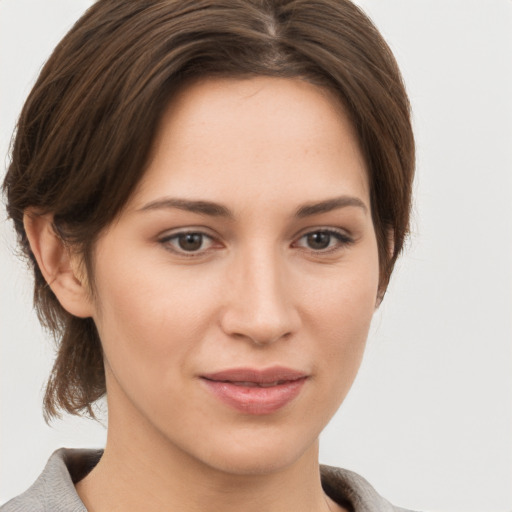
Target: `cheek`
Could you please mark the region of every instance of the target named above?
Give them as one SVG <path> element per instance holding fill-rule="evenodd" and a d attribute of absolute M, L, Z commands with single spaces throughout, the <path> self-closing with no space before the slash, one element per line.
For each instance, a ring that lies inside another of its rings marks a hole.
<path fill-rule="evenodd" d="M 340 392 L 341 399 L 351 386 L 361 363 L 371 322 L 376 306 L 379 276 L 378 261 L 376 249 L 358 253 L 357 257 L 333 270 L 328 279 L 321 279 L 322 286 L 318 286 L 319 280 L 312 279 L 305 285 L 316 291 L 310 294 L 302 315 L 304 319 L 308 337 L 315 340 L 319 363 L 327 370 L 323 373 Z"/>
<path fill-rule="evenodd" d="M 106 357 L 114 373 L 124 380 L 124 375 L 154 376 L 164 380 L 171 371 L 168 363 L 171 359 L 180 368 L 185 369 L 182 363 L 187 360 L 190 353 L 198 349 L 197 340 L 201 340 L 212 321 L 215 294 L 211 293 L 211 282 L 194 278 L 192 272 L 175 272 L 170 265 L 144 263 L 144 259 L 133 254 L 129 257 L 115 259 L 115 265 L 103 260 L 97 273 L 98 295 L 102 299 L 95 319 Z"/>
<path fill-rule="evenodd" d="M 379 278 L 378 260 L 376 247 L 372 250 L 374 243 L 366 250 L 362 250 L 354 253 L 339 265 L 333 268 L 327 268 L 321 276 L 312 274 L 304 276 L 302 295 L 307 298 L 307 305 L 304 312 L 309 322 L 322 330 L 330 332 L 329 339 L 336 338 L 336 333 L 348 343 L 352 341 L 358 342 L 361 334 L 366 332 L 376 307 Z"/>

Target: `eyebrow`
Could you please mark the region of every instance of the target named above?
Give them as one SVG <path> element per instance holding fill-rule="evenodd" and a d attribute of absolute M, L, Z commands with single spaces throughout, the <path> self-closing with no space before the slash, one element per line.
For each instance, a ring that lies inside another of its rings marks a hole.
<path fill-rule="evenodd" d="M 332 211 L 338 209 L 348 207 L 357 207 L 362 209 L 366 214 L 368 209 L 363 201 L 357 197 L 349 196 L 341 196 L 315 203 L 312 203 L 304 205 L 298 208 L 295 214 L 296 218 L 303 218 Z"/>
<path fill-rule="evenodd" d="M 170 209 L 174 208 L 187 211 L 198 214 L 216 217 L 234 218 L 233 213 L 226 207 L 220 204 L 208 201 L 200 200 L 192 200 L 173 198 L 163 198 L 151 202 L 143 206 L 139 211 L 144 211 L 160 209 Z"/>
<path fill-rule="evenodd" d="M 235 217 L 232 211 L 225 206 L 218 203 L 202 200 L 192 200 L 166 197 L 148 203 L 137 211 L 144 211 L 162 209 L 172 209 L 174 208 L 202 215 L 234 219 Z M 294 215 L 298 219 L 329 212 L 338 209 L 348 207 L 356 207 L 360 208 L 366 213 L 368 209 L 363 201 L 356 197 L 350 196 L 341 196 L 314 203 L 304 204 L 297 209 Z"/>

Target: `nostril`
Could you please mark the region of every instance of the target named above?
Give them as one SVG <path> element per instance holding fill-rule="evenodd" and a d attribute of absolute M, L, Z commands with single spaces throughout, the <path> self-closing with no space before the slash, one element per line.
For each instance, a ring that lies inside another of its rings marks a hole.
<path fill-rule="evenodd" d="M 238 340 L 247 340 L 258 346 L 265 346 L 290 337 L 300 327 L 300 317 L 296 306 L 290 299 L 289 289 L 284 289 L 282 281 L 276 274 L 276 269 L 269 273 L 261 271 L 262 265 L 252 265 L 252 272 L 247 272 L 247 266 L 244 265 L 245 272 L 241 272 L 239 281 L 233 281 L 233 286 L 226 296 L 223 307 L 220 311 L 220 322 L 222 330 L 229 336 Z M 254 270 L 254 267 L 258 267 L 260 271 Z"/>

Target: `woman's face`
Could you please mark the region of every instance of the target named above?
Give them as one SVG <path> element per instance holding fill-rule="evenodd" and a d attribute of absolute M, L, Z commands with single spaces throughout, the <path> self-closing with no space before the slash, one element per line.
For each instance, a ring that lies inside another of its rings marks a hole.
<path fill-rule="evenodd" d="M 317 437 L 345 398 L 360 364 L 378 292 L 378 255 L 369 202 L 369 189 L 365 165 L 350 123 L 331 93 L 299 80 L 258 77 L 249 79 L 211 79 L 190 85 L 171 101 L 162 121 L 146 174 L 117 221 L 98 239 L 95 255 L 95 285 L 98 296 L 91 309 L 103 344 L 106 365 L 110 435 L 130 436 L 134 443 L 158 440 L 159 446 L 211 468 L 238 473 L 257 473 L 284 468 L 316 448 Z"/>

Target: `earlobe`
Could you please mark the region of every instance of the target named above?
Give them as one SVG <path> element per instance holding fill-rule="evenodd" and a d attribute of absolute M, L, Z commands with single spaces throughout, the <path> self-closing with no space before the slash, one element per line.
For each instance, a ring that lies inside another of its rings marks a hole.
<path fill-rule="evenodd" d="M 85 318 L 92 316 L 93 309 L 87 281 L 80 271 L 80 266 L 78 258 L 55 232 L 53 225 L 53 216 L 49 214 L 41 215 L 31 209 L 24 212 L 24 226 L 31 249 L 36 259 L 41 273 L 64 309 L 75 316 Z"/>

